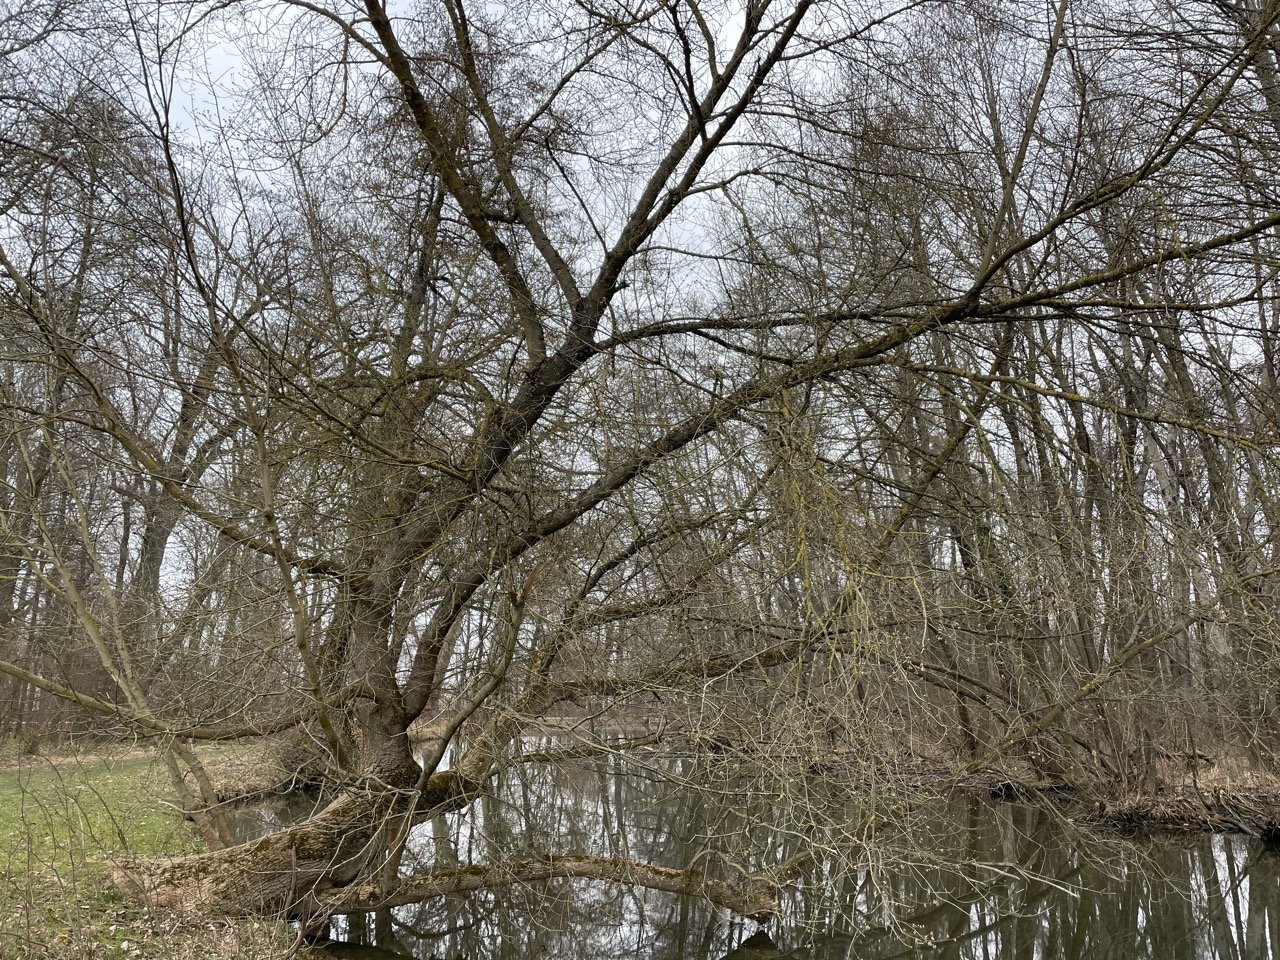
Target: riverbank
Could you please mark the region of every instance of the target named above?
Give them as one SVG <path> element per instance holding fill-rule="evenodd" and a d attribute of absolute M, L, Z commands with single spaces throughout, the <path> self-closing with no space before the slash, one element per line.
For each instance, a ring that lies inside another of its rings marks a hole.
<path fill-rule="evenodd" d="M 999 802 L 1022 803 L 1051 803 L 1082 828 L 1130 832 L 1153 831 L 1242 834 L 1280 850 L 1280 775 L 1251 766 L 1246 760 L 1222 756 L 1215 758 L 1200 755 L 1193 764 L 1177 757 L 1154 765 L 1138 782 L 1126 784 L 1102 777 L 1077 780 L 1037 778 L 1014 764 L 1002 771 L 967 775 L 954 772 L 941 762 L 912 774 L 913 779 L 940 784 L 951 782 L 954 790 Z"/>
<path fill-rule="evenodd" d="M 1172 757 L 1154 764 L 1138 782 L 1126 786 L 1112 779 L 1048 780 L 1013 762 L 992 773 L 966 774 L 940 758 L 903 754 L 884 764 L 883 771 L 888 781 L 899 780 L 911 788 L 956 791 L 1000 802 L 1027 803 L 1050 802 L 1082 827 L 1128 831 L 1163 830 L 1246 834 L 1270 844 L 1280 844 L 1280 775 L 1254 768 L 1245 759 L 1200 754 L 1191 765 L 1184 758 Z M 319 776 L 313 757 L 288 742 L 267 740 L 202 749 L 218 799 L 231 805 L 314 790 Z M 853 774 L 837 751 L 828 762 L 810 765 L 809 776 L 836 781 Z"/>
<path fill-rule="evenodd" d="M 179 809 L 165 768 L 143 747 L 120 746 L 0 758 L 0 949 L 0 960 L 19 957 L 84 958 L 127 957 L 173 960 L 242 957 L 253 960 L 287 956 L 294 943 L 284 924 L 183 919 L 151 913 L 125 902 L 105 879 L 112 859 L 130 856 L 153 857 L 182 855 L 200 849 L 199 837 Z M 1037 780 L 1012 765 L 999 773 L 961 777 L 941 759 L 903 755 L 883 767 L 883 777 L 914 791 L 960 792 L 1000 803 L 1051 803 L 1064 817 L 1089 830 L 1144 832 L 1172 830 L 1246 834 L 1272 846 L 1280 839 L 1280 777 L 1222 758 L 1189 766 L 1171 760 L 1136 787 L 1125 789 L 1104 780 L 1083 784 Z M 264 799 L 293 797 L 312 787 L 312 774 L 303 775 L 300 755 L 285 741 L 257 741 L 199 748 L 220 798 L 249 812 L 258 809 Z M 807 771 L 812 780 L 854 787 L 857 767 L 835 755 Z"/>
<path fill-rule="evenodd" d="M 121 745 L 84 750 L 60 749 L 34 754 L 9 752 L 0 757 L 0 960 L 130 958 L 137 960 L 266 960 L 285 956 L 293 942 L 285 925 L 263 921 L 226 921 L 204 918 L 198 922 L 144 909 L 124 900 L 106 878 L 112 859 L 128 856 L 176 856 L 198 851 L 201 843 L 192 825 L 181 814 L 166 771 L 150 750 Z"/>

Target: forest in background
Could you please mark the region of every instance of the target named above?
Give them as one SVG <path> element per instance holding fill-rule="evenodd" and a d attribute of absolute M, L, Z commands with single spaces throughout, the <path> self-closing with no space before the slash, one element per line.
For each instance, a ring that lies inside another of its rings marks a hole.
<path fill-rule="evenodd" d="M 304 916 L 444 889 L 399 871 L 411 826 L 467 807 L 522 754 L 522 733 L 548 720 L 590 716 L 625 731 L 636 751 L 664 744 L 709 756 L 708 788 L 745 777 L 803 821 L 806 780 L 832 762 L 852 784 L 887 791 L 902 764 L 1121 796 L 1211 762 L 1272 771 L 1280 723 L 1277 282 L 1280 6 L 1269 2 L 712 2 L 440 3 L 43 1 L 7 7 L 0 32 L 0 734 L 33 743 L 90 737 L 155 743 L 211 852 L 132 866 L 120 883 L 157 902 Z M 195 745 L 286 734 L 305 747 L 333 793 L 328 807 L 263 843 L 235 844 Z M 587 868 L 566 849 L 551 868 L 716 894 L 619 856 Z M 629 748 L 585 734 L 564 756 Z"/>

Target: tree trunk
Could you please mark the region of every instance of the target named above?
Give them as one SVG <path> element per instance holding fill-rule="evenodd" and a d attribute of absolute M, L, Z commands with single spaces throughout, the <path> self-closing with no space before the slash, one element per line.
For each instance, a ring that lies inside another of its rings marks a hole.
<path fill-rule="evenodd" d="M 111 879 L 124 893 L 155 907 L 232 916 L 256 914 L 310 915 L 321 897 L 358 878 L 374 854 L 370 840 L 377 834 L 376 825 L 394 805 L 395 794 L 355 788 L 346 790 L 320 813 L 301 824 L 244 844 L 196 856 L 163 860 L 136 860 L 116 865 Z"/>
<path fill-rule="evenodd" d="M 334 890 L 370 876 L 385 854 L 381 844 L 387 819 L 406 812 L 416 799 L 417 809 L 428 812 L 442 808 L 464 795 L 459 776 L 447 773 L 431 778 L 424 791 L 415 790 L 420 772 L 410 753 L 406 736 L 380 736 L 375 740 L 366 734 L 363 745 L 361 775 L 342 787 L 335 799 L 311 818 L 280 831 L 240 845 L 188 857 L 120 861 L 111 872 L 113 882 L 123 893 L 151 906 L 235 916 L 282 914 L 301 919 L 316 915 L 321 898 L 331 898 Z"/>

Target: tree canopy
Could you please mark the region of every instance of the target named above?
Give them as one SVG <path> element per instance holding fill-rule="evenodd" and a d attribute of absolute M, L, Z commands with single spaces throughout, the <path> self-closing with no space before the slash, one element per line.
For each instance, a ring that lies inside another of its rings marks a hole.
<path fill-rule="evenodd" d="M 170 761 L 212 852 L 125 872 L 148 896 L 238 911 L 323 912 L 438 895 L 481 874 L 396 875 L 411 825 L 473 804 L 500 769 L 528 760 L 524 734 L 551 720 L 624 732 L 623 741 L 582 732 L 561 756 L 678 744 L 708 758 L 707 778 L 746 776 L 803 816 L 800 784 L 834 753 L 865 783 L 883 778 L 886 755 L 946 750 L 967 774 L 1017 761 L 1048 780 L 1141 782 L 1158 752 L 1223 742 L 1272 760 L 1278 700 L 1277 271 L 1280 7 L 1262 0 L 1009 2 L 782 0 L 498 4 L 47 0 L 0 20 L 0 665 L 5 730 L 96 727 L 157 742 Z M 288 733 L 311 746 L 335 792 L 317 816 L 251 846 L 235 846 L 193 744 Z M 720 880 L 565 848 L 554 837 L 527 875 L 615 877 L 758 908 Z"/>

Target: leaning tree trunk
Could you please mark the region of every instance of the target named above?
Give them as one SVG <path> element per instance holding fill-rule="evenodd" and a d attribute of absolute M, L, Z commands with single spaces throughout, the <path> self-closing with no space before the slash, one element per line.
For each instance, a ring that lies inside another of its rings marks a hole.
<path fill-rule="evenodd" d="M 389 818 L 405 814 L 416 801 L 417 809 L 437 809 L 462 793 L 458 777 L 444 774 L 432 778 L 423 792 L 415 789 L 420 771 L 409 751 L 407 737 L 382 736 L 377 744 L 363 743 L 361 773 L 318 813 L 298 824 L 247 843 L 190 857 L 159 859 L 139 858 L 116 863 L 111 880 L 126 894 L 146 904 L 168 909 L 206 912 L 224 915 L 286 915 L 300 919 L 315 915 L 322 900 L 331 899 L 335 890 L 367 877 L 385 855 L 381 842 L 386 836 L 382 828 Z"/>

